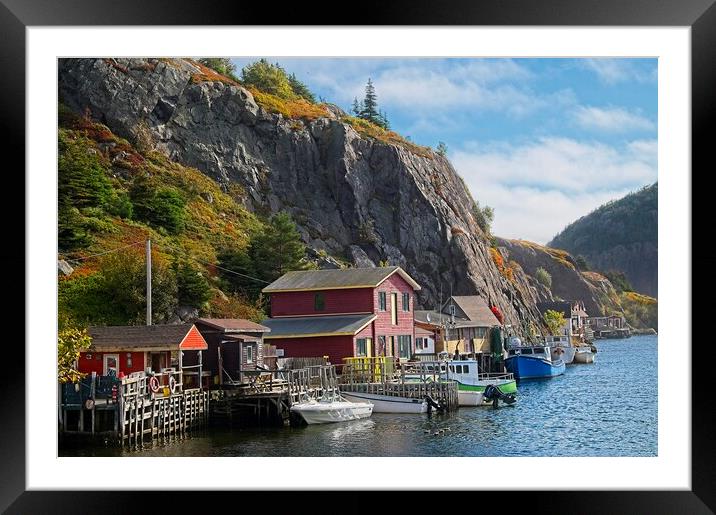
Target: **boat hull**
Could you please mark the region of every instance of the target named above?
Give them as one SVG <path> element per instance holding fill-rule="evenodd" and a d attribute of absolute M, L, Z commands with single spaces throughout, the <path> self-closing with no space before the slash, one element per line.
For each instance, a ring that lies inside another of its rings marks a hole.
<path fill-rule="evenodd" d="M 343 392 L 342 390 L 341 394 L 346 400 L 357 403 L 362 402 L 373 403 L 373 413 L 406 413 L 417 414 L 426 413 L 428 408 L 426 400 L 403 397 L 357 392 Z"/>
<path fill-rule="evenodd" d="M 479 380 L 478 384 L 472 385 L 465 384 L 458 382 L 458 402 L 459 406 L 482 406 L 492 404 L 484 401 L 484 393 L 487 386 L 492 385 L 496 386 L 503 394 L 517 394 L 516 380 L 512 379 L 487 379 L 485 380 Z"/>
<path fill-rule="evenodd" d="M 551 352 L 552 361 L 555 362 L 560 359 L 566 364 L 571 364 L 574 360 L 576 349 L 573 347 L 552 347 Z"/>
<path fill-rule="evenodd" d="M 291 412 L 299 414 L 307 424 L 318 424 L 340 422 L 365 418 L 370 417 L 373 410 L 373 404 L 364 402 L 356 403 L 344 401 L 327 403 L 323 402 L 317 402 L 296 404 L 290 408 Z"/>
<path fill-rule="evenodd" d="M 508 357 L 505 361 L 505 366 L 508 371 L 514 374 L 515 378 L 519 380 L 526 379 L 555 377 L 564 374 L 566 366 L 563 361 L 550 362 L 549 360 L 530 356 L 517 355 Z"/>
<path fill-rule="evenodd" d="M 595 359 L 595 355 L 590 350 L 585 352 L 576 352 L 574 358 L 575 363 L 585 364 L 589 364 L 594 363 Z"/>

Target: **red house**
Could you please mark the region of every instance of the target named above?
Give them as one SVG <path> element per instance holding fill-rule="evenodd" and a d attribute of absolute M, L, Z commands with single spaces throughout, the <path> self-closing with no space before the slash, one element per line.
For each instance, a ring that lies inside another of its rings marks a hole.
<path fill-rule="evenodd" d="M 414 353 L 414 312 L 415 293 L 421 287 L 400 266 L 304 271 L 295 271 L 287 273 L 262 290 L 270 295 L 271 309 L 270 318 L 261 323 L 271 330 L 263 338 L 276 347 L 277 353 L 286 357 L 306 357 L 327 355 L 332 363 L 339 364 L 347 357 L 395 356 L 401 359 L 409 359 Z"/>
<path fill-rule="evenodd" d="M 86 373 L 96 372 L 100 376 L 124 374 L 128 375 L 133 372 L 141 372 L 150 369 L 155 372 L 159 372 L 163 369 L 173 367 L 181 369 L 182 363 L 182 354 L 186 351 L 195 351 L 200 352 L 207 349 L 207 343 L 193 324 L 176 325 L 124 326 L 89 327 L 88 332 L 92 339 L 90 348 L 82 351 L 78 361 L 78 371 Z"/>

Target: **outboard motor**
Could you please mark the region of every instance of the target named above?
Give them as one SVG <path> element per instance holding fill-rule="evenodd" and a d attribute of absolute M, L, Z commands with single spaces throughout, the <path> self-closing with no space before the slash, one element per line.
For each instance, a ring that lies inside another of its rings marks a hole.
<path fill-rule="evenodd" d="M 436 411 L 441 412 L 445 411 L 445 404 L 439 402 L 434 399 L 429 395 L 425 395 L 425 400 L 428 406 L 428 414 L 431 414 L 433 407 Z"/>
<path fill-rule="evenodd" d="M 514 394 L 505 394 L 499 390 L 500 389 L 493 385 L 488 385 L 485 390 L 484 399 L 493 403 L 493 408 L 497 408 L 500 400 L 509 405 L 515 404 L 516 399 Z"/>

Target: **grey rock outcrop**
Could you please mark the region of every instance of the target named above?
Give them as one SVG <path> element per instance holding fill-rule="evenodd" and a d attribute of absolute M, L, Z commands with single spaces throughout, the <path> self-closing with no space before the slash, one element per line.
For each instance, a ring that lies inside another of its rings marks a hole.
<path fill-rule="evenodd" d="M 180 163 L 197 168 L 221 184 L 240 183 L 248 194 L 241 202 L 262 215 L 285 210 L 292 215 L 306 244 L 335 256 L 345 256 L 358 266 L 371 266 L 383 261 L 402 266 L 422 287 L 417 300 L 420 307 L 433 308 L 451 292 L 456 295 L 481 294 L 505 314 L 506 322 L 519 327 L 526 320 L 538 320 L 537 290 L 521 270 L 516 270 L 511 280 L 500 273 L 489 254 L 489 242 L 472 216 L 476 204 L 448 160 L 434 153 L 415 153 L 405 146 L 380 142 L 360 135 L 352 126 L 342 121 L 342 110 L 329 107 L 326 116 L 310 121 L 290 120 L 261 108 L 247 89 L 223 82 L 194 80 L 200 68 L 188 60 L 127 59 L 62 59 L 59 65 L 59 91 L 62 102 L 81 113 L 88 109 L 94 117 L 131 141 L 149 136 L 153 147 Z"/>

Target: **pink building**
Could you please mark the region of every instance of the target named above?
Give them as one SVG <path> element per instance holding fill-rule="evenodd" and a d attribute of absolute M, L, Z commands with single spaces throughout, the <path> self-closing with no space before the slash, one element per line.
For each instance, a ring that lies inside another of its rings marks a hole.
<path fill-rule="evenodd" d="M 271 298 L 271 317 L 261 323 L 271 330 L 264 338 L 286 357 L 328 356 L 331 363 L 342 363 L 343 358 L 352 357 L 393 356 L 408 360 L 415 351 L 414 313 L 415 293 L 421 287 L 400 267 L 358 268 L 289 272 L 262 290 Z"/>

